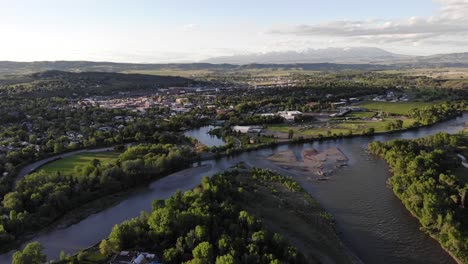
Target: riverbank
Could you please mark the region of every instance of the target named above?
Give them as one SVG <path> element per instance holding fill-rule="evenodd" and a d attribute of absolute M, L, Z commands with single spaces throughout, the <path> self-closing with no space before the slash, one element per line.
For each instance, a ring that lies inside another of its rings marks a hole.
<path fill-rule="evenodd" d="M 264 144 L 247 145 L 243 145 L 243 148 L 230 149 L 229 153 L 226 151 L 214 153 L 202 153 L 200 156 L 200 161 L 204 161 L 214 159 L 219 159 L 223 157 L 231 157 L 247 152 L 270 148 L 275 148 L 286 145 L 292 145 L 296 144 L 298 145 L 306 143 L 320 142 L 325 141 L 343 139 L 352 138 L 367 137 L 371 137 L 396 134 L 411 131 L 416 131 L 420 129 L 429 128 L 437 125 L 441 123 L 455 119 L 462 116 L 468 112 L 468 111 L 462 111 L 459 115 L 451 117 L 447 119 L 441 120 L 439 122 L 402 129 L 397 129 L 386 131 L 369 133 L 357 134 L 329 135 L 331 136 L 326 135 L 319 137 L 309 136 L 311 137 L 296 137 L 292 139 L 281 139 L 281 141 L 271 142 Z"/>
<path fill-rule="evenodd" d="M 362 264 L 363 262 L 342 243 L 337 234 L 332 217 L 321 207 L 319 203 L 293 181 L 285 177 L 270 171 L 249 167 L 242 163 L 228 170 L 227 180 L 232 183 L 231 190 L 239 190 L 238 199 L 233 200 L 236 205 L 259 219 L 270 231 L 281 234 L 289 243 L 300 251 L 306 258 L 308 263 L 317 263 L 330 264 L 337 263 Z M 81 259 L 107 259 L 99 253 L 98 243 L 75 254 L 67 260 L 58 263 L 67 263 L 72 260 L 76 261 L 79 255 Z M 162 251 L 155 254 L 162 255 Z M 200 187 L 195 188 L 200 192 Z"/>
<path fill-rule="evenodd" d="M 337 233 L 333 217 L 327 212 L 323 208 L 316 199 L 315 199 L 303 189 L 294 190 L 294 188 L 288 188 L 285 180 L 281 183 L 281 178 L 274 181 L 263 180 L 259 178 L 246 177 L 244 173 L 239 175 L 237 181 L 240 182 L 243 190 L 243 200 L 238 203 L 244 209 L 261 219 L 270 230 L 281 234 L 294 246 L 311 260 L 315 260 L 319 263 L 327 264 L 338 263 L 345 263 L 362 264 L 363 262 L 342 242 Z"/>
<path fill-rule="evenodd" d="M 451 160 L 457 160 L 456 151 L 467 147 L 468 141 L 468 136 L 463 134 L 447 135 L 442 134 L 418 140 L 402 142 L 374 142 L 369 145 L 369 151 L 386 161 L 390 168 L 391 176 L 388 180 L 394 194 L 414 218 L 418 220 L 421 230 L 437 242 L 441 248 L 447 252 L 458 263 L 468 263 L 468 245 L 466 238 L 466 227 L 464 224 L 466 211 L 464 209 L 468 204 L 466 200 L 465 179 L 466 175 L 456 175 L 451 170 L 463 165 L 447 162 Z"/>
<path fill-rule="evenodd" d="M 26 233 L 15 239 L 15 243 L 10 246 L 1 250 L 0 249 L 0 253 L 6 253 L 19 247 L 27 241 L 32 240 L 36 237 L 42 234 L 46 234 L 51 231 L 57 229 L 63 229 L 77 223 L 93 214 L 98 213 L 125 200 L 127 198 L 138 191 L 138 187 L 134 187 L 136 188 L 105 196 L 95 200 L 81 206 L 70 211 L 56 219 L 54 222 L 38 231 Z"/>
<path fill-rule="evenodd" d="M 100 194 L 96 192 L 96 197 L 88 197 L 89 199 L 85 204 L 67 211 L 63 214 L 59 215 L 54 219 L 33 231 L 26 232 L 16 237 L 11 246 L 1 248 L 1 252 L 6 252 L 17 247 L 20 243 L 30 239 L 34 236 L 43 232 L 47 233 L 47 230 L 62 229 L 72 225 L 91 215 L 102 211 L 107 208 L 111 207 L 117 203 L 124 200 L 133 194 L 140 188 L 158 179 L 166 177 L 168 175 L 176 174 L 185 171 L 185 170 L 180 171 L 181 167 L 178 168 L 170 169 L 161 173 L 160 175 L 155 175 L 137 184 L 130 185 L 128 189 L 123 188 L 119 191 L 114 193 L 110 192 Z M 35 163 L 34 166 L 42 166 L 49 163 L 53 160 L 57 160 L 55 156 Z M 88 152 L 101 152 L 102 148 L 98 150 L 93 150 L 81 151 L 72 154 L 79 155 Z M 207 167 L 209 166 L 201 166 L 201 168 Z"/>
<path fill-rule="evenodd" d="M 406 211 L 403 215 L 401 205 L 391 192 L 385 188 L 385 181 L 388 177 L 383 164 L 375 164 L 369 160 L 361 148 L 371 140 L 365 136 L 352 139 L 329 140 L 310 143 L 317 147 L 339 146 L 352 159 L 349 167 L 339 171 L 339 180 L 324 183 L 310 182 L 300 182 L 312 196 L 317 198 L 324 208 L 335 216 L 340 235 L 349 246 L 367 263 L 377 263 L 382 259 L 386 259 L 390 263 L 409 263 L 416 258 L 426 260 L 430 263 L 447 263 L 447 259 L 439 251 L 439 247 L 435 247 L 425 238 L 412 221 L 406 215 Z M 36 240 L 42 243 L 49 258 L 57 258 L 61 250 L 70 253 L 76 252 L 81 248 L 85 248 L 96 243 L 107 235 L 114 224 L 139 215 L 140 210 L 149 210 L 152 200 L 165 198 L 172 194 L 178 189 L 186 190 L 200 183 L 204 175 L 210 176 L 217 172 L 223 171 L 239 161 L 254 162 L 260 167 L 273 168 L 267 163 L 255 159 L 266 157 L 276 150 L 280 151 L 288 149 L 302 149 L 301 143 L 275 147 L 275 150 L 266 149 L 258 151 L 245 152 L 237 157 L 227 157 L 203 162 L 203 164 L 212 164 L 213 168 L 199 174 L 189 173 L 176 177 L 168 176 L 153 183 L 147 188 L 133 195 L 120 204 L 107 209 L 63 230 L 55 230 L 50 233 L 36 237 Z M 455 133 L 464 127 L 467 115 L 461 119 L 449 121 L 414 133 L 407 132 L 393 136 L 376 136 L 378 140 L 387 140 L 395 138 L 413 138 L 445 131 Z M 396 243 L 392 237 L 386 237 L 395 232 L 397 238 L 406 237 L 407 244 Z M 1 255 L 0 262 L 11 262 L 11 255 Z M 393 219 L 382 222 L 378 219 Z M 360 228 L 363 222 L 369 223 Z"/>

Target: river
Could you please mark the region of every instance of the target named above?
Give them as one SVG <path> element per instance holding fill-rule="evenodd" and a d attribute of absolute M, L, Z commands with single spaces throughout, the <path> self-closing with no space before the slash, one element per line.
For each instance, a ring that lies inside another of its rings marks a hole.
<path fill-rule="evenodd" d="M 209 147 L 213 147 L 213 146 L 217 147 L 225 145 L 225 142 L 220 138 L 216 136 L 209 134 L 209 131 L 215 128 L 217 128 L 213 126 L 206 126 L 195 129 L 187 130 L 184 134 L 189 137 L 195 138 L 201 143 Z"/>
<path fill-rule="evenodd" d="M 150 210 L 152 200 L 167 198 L 177 190 L 187 190 L 197 186 L 205 174 L 209 176 L 222 171 L 241 161 L 253 166 L 274 169 L 284 174 L 289 174 L 294 178 L 335 217 L 340 236 L 346 245 L 366 263 L 455 263 L 447 253 L 442 250 L 438 243 L 420 231 L 418 222 L 406 210 L 385 183 L 390 175 L 387 166 L 383 160 L 377 159 L 366 152 L 367 144 L 375 140 L 384 141 L 400 138 L 411 139 L 427 136 L 440 132 L 454 133 L 462 129 L 468 120 L 468 113 L 461 117 L 432 126 L 405 132 L 367 137 L 359 137 L 336 140 L 328 140 L 311 144 L 295 145 L 287 145 L 245 153 L 235 157 L 225 157 L 218 160 L 203 161 L 203 166 L 182 171 L 156 181 L 141 189 L 121 203 L 90 216 L 76 224 L 62 229 L 57 229 L 39 234 L 31 240 L 40 242 L 45 248 L 44 253 L 51 259 L 57 259 L 61 250 L 72 253 L 95 244 L 107 236 L 113 225 L 136 216 L 143 210 Z M 336 172 L 329 181 L 321 182 L 308 180 L 305 176 L 285 170 L 264 159 L 275 152 L 291 149 L 297 153 L 306 148 L 326 149 L 332 147 L 339 147 L 349 158 L 349 166 Z M 12 252 L 0 256 L 0 263 L 10 263 Z"/>

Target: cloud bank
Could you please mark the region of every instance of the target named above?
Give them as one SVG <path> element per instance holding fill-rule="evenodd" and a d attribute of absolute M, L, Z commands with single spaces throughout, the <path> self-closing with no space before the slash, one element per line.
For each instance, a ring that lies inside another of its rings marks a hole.
<path fill-rule="evenodd" d="M 383 44 L 418 45 L 425 44 L 432 45 L 446 41 L 445 44 L 453 46 L 464 46 L 468 45 L 468 0 L 437 0 L 436 2 L 441 6 L 435 15 L 428 17 L 412 17 L 400 20 L 393 20 L 373 19 L 358 21 L 345 20 L 343 21 L 332 21 L 320 24 L 306 25 L 299 25 L 273 28 L 269 33 L 276 35 L 290 35 L 306 37 L 330 37 L 348 40 L 366 44 Z"/>

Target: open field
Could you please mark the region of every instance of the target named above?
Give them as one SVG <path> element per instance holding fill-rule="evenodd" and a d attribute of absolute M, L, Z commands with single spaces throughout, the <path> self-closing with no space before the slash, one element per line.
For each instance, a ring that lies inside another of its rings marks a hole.
<path fill-rule="evenodd" d="M 468 78 L 468 68 L 421 68 L 420 69 L 416 69 L 394 70 L 385 70 L 379 72 L 390 74 L 401 74 L 411 76 L 424 76 L 439 79 L 453 79 Z"/>
<path fill-rule="evenodd" d="M 75 166 L 80 165 L 86 164 L 90 162 L 95 159 L 99 159 L 102 165 L 115 161 L 118 157 L 120 153 L 116 152 L 107 152 L 93 153 L 87 152 L 89 153 L 82 153 L 69 157 L 63 158 L 47 164 L 38 169 L 43 170 L 48 173 L 53 173 L 59 171 L 63 174 L 73 174 Z"/>
<path fill-rule="evenodd" d="M 383 111 L 389 113 L 395 114 L 404 115 L 408 114 L 412 109 L 417 108 L 424 108 L 424 107 L 433 105 L 436 103 L 426 102 L 373 102 L 367 101 L 369 102 L 364 102 L 359 104 L 360 107 L 366 108 L 372 110 Z"/>
<path fill-rule="evenodd" d="M 419 69 L 413 69 L 395 70 L 391 70 L 381 71 L 381 73 L 400 75 L 404 76 L 417 77 L 426 77 L 434 79 L 443 81 L 440 86 L 441 88 L 462 89 L 466 89 L 468 86 L 468 68 L 423 68 Z"/>
<path fill-rule="evenodd" d="M 352 112 L 346 115 L 346 117 L 363 118 L 371 118 L 375 116 L 376 114 L 376 112 L 368 111 L 364 111 L 366 112 Z"/>
<path fill-rule="evenodd" d="M 202 69 L 198 70 L 191 70 L 173 69 L 167 68 L 169 69 L 153 70 L 128 70 L 121 72 L 124 73 L 145 74 L 150 75 L 190 77 L 198 77 L 213 74 L 223 75 L 227 76 L 232 75 L 241 75 L 263 77 L 281 77 L 290 76 L 295 74 L 304 75 L 314 75 L 320 73 L 320 71 L 297 69 L 252 69 L 230 70 L 223 70 L 225 71 L 217 70 Z"/>
<path fill-rule="evenodd" d="M 168 69 L 165 69 L 161 70 L 130 70 L 122 72 L 123 73 L 140 74 L 151 75 L 170 76 L 189 77 L 193 77 L 206 75 L 214 73 L 212 72 L 214 71 L 206 70 L 188 70 Z"/>
<path fill-rule="evenodd" d="M 279 124 L 269 125 L 267 129 L 268 131 L 278 133 L 283 133 L 287 135 L 290 129 L 293 130 L 295 138 L 296 137 L 300 136 L 309 137 L 311 136 L 316 137 L 320 134 L 324 136 L 343 133 L 345 135 L 351 131 L 353 135 L 354 134 L 361 134 L 365 132 L 370 128 L 374 128 L 375 132 L 385 132 L 389 131 L 387 127 L 388 124 L 395 120 L 394 118 L 387 118 L 380 121 L 350 120 L 343 121 L 318 124 L 318 123 L 307 125 L 302 125 L 296 126 L 292 124 Z M 403 119 L 403 128 L 407 128 L 411 126 L 415 121 L 414 119 L 408 119 Z"/>

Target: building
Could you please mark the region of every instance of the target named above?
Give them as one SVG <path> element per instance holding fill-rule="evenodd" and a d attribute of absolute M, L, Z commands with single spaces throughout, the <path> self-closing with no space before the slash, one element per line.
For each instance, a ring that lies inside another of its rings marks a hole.
<path fill-rule="evenodd" d="M 146 252 L 121 251 L 121 252 L 115 255 L 109 263 L 112 264 L 160 264 L 159 260 L 158 259 L 155 254 L 150 253 Z"/>
<path fill-rule="evenodd" d="M 333 102 L 335 103 L 331 103 L 332 107 L 337 108 L 338 107 L 347 105 L 347 103 L 345 102 Z"/>
<path fill-rule="evenodd" d="M 272 117 L 276 115 L 272 113 L 263 113 L 261 114 L 260 115 L 260 116 L 265 117 Z"/>
<path fill-rule="evenodd" d="M 282 111 L 278 112 L 278 115 L 285 119 L 285 120 L 290 121 L 294 121 L 296 117 L 301 116 L 302 114 L 302 112 L 298 111 Z"/>
<path fill-rule="evenodd" d="M 234 126 L 232 129 L 232 131 L 245 134 L 250 133 L 261 133 L 263 129 L 262 127 L 258 126 Z"/>
<path fill-rule="evenodd" d="M 186 103 L 189 103 L 189 99 L 187 98 L 177 98 L 176 101 L 177 104 L 182 105 Z"/>

